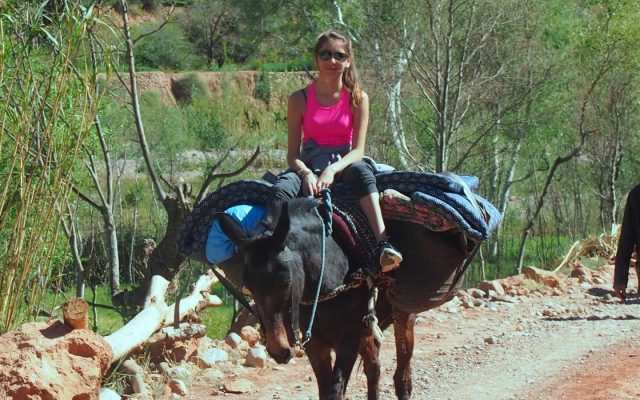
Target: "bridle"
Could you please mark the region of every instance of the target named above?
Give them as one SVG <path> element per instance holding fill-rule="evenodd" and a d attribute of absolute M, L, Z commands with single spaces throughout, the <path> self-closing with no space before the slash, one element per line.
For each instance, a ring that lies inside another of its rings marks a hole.
<path fill-rule="evenodd" d="M 302 348 L 308 343 L 311 338 L 313 325 L 317 308 L 319 302 L 322 283 L 325 267 L 326 243 L 326 238 L 332 234 L 332 220 L 333 208 L 331 200 L 331 193 L 330 189 L 326 188 L 321 191 L 323 206 L 321 210 L 317 207 L 314 209 L 316 216 L 320 219 L 322 228 L 321 243 L 321 266 L 315 293 L 314 298 L 311 304 L 312 308 L 310 317 L 307 329 L 301 341 L 301 333 L 299 323 L 299 307 L 301 303 L 302 292 L 302 288 L 298 287 L 298 280 L 292 280 L 292 294 L 291 298 L 292 302 L 291 308 L 292 318 L 292 328 L 295 341 L 294 346 Z"/>

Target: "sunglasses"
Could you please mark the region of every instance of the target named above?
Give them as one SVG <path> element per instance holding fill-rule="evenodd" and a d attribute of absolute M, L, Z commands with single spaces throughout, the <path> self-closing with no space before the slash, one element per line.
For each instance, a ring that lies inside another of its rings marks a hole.
<path fill-rule="evenodd" d="M 336 52 L 332 53 L 331 51 L 327 50 L 323 50 L 318 53 L 318 57 L 322 60 L 324 61 L 328 61 L 332 58 L 341 63 L 346 61 L 347 57 L 347 54 L 343 52 Z"/>

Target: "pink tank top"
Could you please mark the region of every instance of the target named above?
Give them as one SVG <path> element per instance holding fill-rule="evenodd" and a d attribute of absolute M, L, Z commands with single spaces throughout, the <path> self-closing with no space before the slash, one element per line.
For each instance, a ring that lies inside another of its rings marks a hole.
<path fill-rule="evenodd" d="M 324 106 L 319 103 L 315 95 L 315 82 L 308 86 L 305 110 L 302 120 L 303 142 L 306 143 L 311 140 L 322 146 L 340 146 L 352 144 L 353 130 L 353 114 L 351 110 L 350 100 L 350 96 L 347 90 L 343 89 L 341 96 L 337 103 L 331 106 Z"/>

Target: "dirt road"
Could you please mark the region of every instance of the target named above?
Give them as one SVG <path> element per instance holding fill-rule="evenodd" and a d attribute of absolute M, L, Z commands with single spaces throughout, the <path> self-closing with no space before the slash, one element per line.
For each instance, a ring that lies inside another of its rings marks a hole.
<path fill-rule="evenodd" d="M 510 399 L 516 400 L 553 399 L 640 399 L 640 298 L 634 294 L 624 305 L 611 296 L 611 284 L 607 283 L 600 286 L 574 285 L 556 296 L 544 296 L 534 292 L 528 296 L 513 296 L 504 301 L 490 301 L 480 307 L 470 308 L 449 304 L 419 315 L 416 326 L 413 365 L 413 399 L 453 399 L 457 400 Z M 189 398 L 202 399 L 220 396 L 234 400 L 317 399 L 317 390 L 312 371 L 306 359 L 300 358 L 293 364 L 282 366 L 271 364 L 263 370 L 247 369 L 225 371 L 225 380 L 246 379 L 252 382 L 252 391 L 241 394 L 231 394 L 196 379 L 192 386 Z M 395 399 L 392 377 L 395 366 L 395 350 L 392 331 L 388 330 L 381 351 L 382 364 L 381 395 L 382 399 Z M 366 399 L 366 380 L 361 370 L 357 368 L 353 373 L 348 389 L 348 399 L 355 400 Z"/>

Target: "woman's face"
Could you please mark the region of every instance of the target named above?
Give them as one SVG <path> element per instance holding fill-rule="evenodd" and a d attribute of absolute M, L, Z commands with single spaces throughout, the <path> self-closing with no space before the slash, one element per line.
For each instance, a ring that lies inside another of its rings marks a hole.
<path fill-rule="evenodd" d="M 316 62 L 318 66 L 318 71 L 321 73 L 333 75 L 343 73 L 345 69 L 349 67 L 350 63 L 350 56 L 348 55 L 346 46 L 342 41 L 329 39 L 323 44 L 318 51 L 315 57 Z"/>

